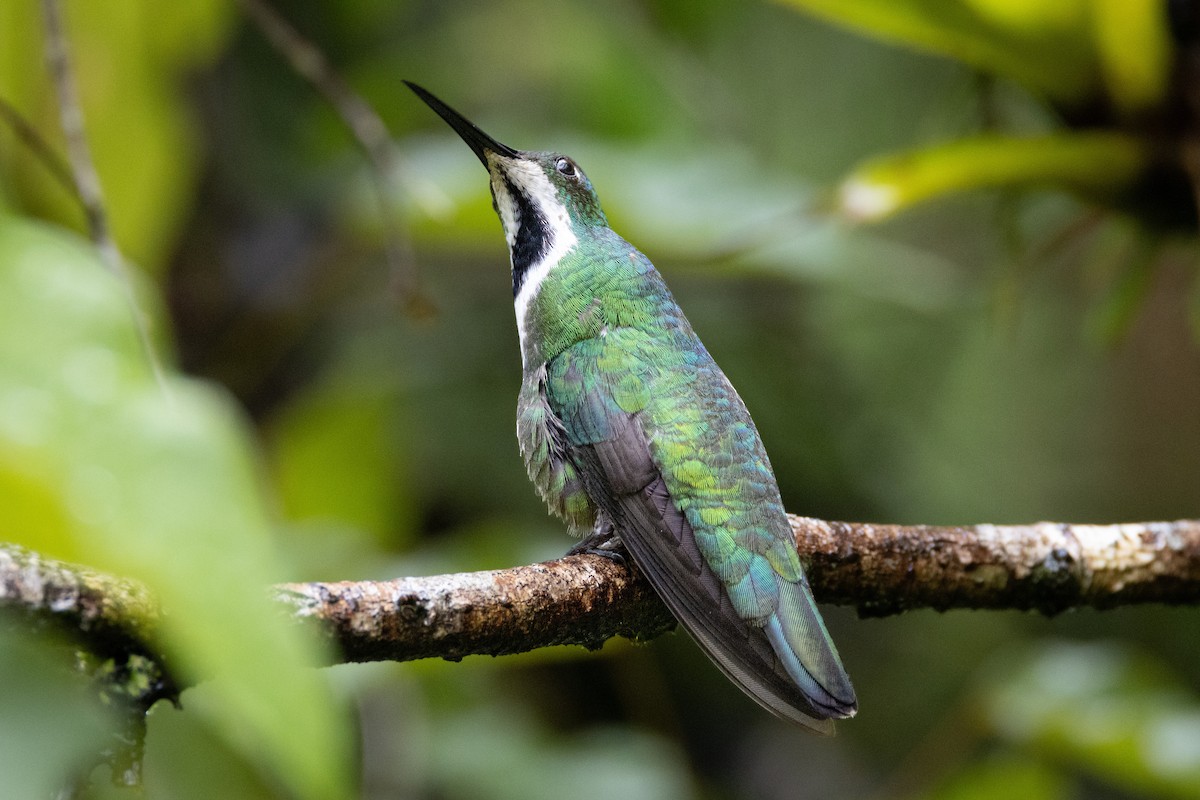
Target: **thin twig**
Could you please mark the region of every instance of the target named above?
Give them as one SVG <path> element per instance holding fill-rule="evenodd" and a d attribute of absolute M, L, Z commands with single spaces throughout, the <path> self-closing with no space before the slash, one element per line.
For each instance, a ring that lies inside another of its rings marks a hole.
<path fill-rule="evenodd" d="M 428 313 L 430 302 L 420 294 L 418 270 L 411 243 L 399 224 L 399 215 L 394 199 L 400 167 L 387 126 L 371 105 L 344 80 L 317 46 L 302 35 L 265 0 L 239 0 L 244 12 L 253 20 L 269 43 L 328 101 L 367 157 L 380 208 L 384 231 L 385 253 L 392 276 L 394 290 L 405 302 L 411 313 Z"/>
<path fill-rule="evenodd" d="M 34 155 L 54 178 L 74 197 L 78 198 L 78 194 L 75 179 L 68 165 L 29 121 L 11 104 L 0 97 L 0 120 L 4 121 L 19 139 Z"/>
<path fill-rule="evenodd" d="M 140 343 L 160 387 L 165 391 L 166 384 L 162 366 L 152 345 L 147 320 L 137 302 L 132 282 L 121 253 L 111 233 L 101 183 L 93 162 L 86 134 L 82 110 L 71 67 L 70 54 L 59 0 L 42 0 L 47 65 L 57 94 L 60 122 L 66 142 L 71 175 L 75 190 L 86 216 L 90 237 L 106 267 L 115 275 L 123 287 L 134 321 Z"/>
<path fill-rule="evenodd" d="M 101 184 L 92 159 L 84 125 L 84 119 L 71 67 L 69 50 L 64 29 L 59 0 L 42 0 L 46 39 L 46 58 L 58 99 L 60 122 L 66 142 L 72 177 L 76 192 L 84 209 L 91 238 L 99 250 L 106 266 L 126 284 L 129 280 L 123 260 L 110 231 Z"/>

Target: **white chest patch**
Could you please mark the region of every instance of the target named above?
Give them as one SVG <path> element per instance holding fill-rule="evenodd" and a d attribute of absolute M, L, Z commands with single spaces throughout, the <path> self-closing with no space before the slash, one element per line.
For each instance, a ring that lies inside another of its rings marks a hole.
<path fill-rule="evenodd" d="M 555 188 L 538 165 L 489 153 L 490 170 L 493 174 L 492 187 L 506 239 L 511 251 L 522 223 L 518 206 L 503 179 L 495 174 L 502 171 L 516 190 L 522 193 L 544 217 L 550 244 L 549 248 L 541 259 L 528 267 L 519 291 L 515 298 L 515 310 L 523 362 L 526 357 L 527 318 L 532 300 L 536 297 L 542 282 L 559 261 L 577 245 L 578 239 L 572 227 L 566 207 L 559 197 Z"/>

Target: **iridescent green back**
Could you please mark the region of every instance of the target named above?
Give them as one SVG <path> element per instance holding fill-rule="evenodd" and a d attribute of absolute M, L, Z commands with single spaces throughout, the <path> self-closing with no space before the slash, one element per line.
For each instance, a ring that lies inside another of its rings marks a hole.
<path fill-rule="evenodd" d="M 743 627 L 764 629 L 749 646 L 760 648 L 763 660 L 782 650 L 774 669 L 789 673 L 807 694 L 821 697 L 810 716 L 844 716 L 853 703 L 853 692 L 811 598 L 765 450 L 744 404 L 695 334 L 651 262 L 607 228 L 593 232 L 595 240 L 569 254 L 545 279 L 525 321 L 527 370 L 518 413 L 518 431 L 531 477 L 550 507 L 580 532 L 590 527 L 598 507 L 624 516 L 627 527 L 644 518 L 612 497 L 639 490 L 638 479 L 617 475 L 628 468 L 638 476 L 638 459 L 647 459 L 649 472 L 660 476 L 671 507 L 687 521 L 680 536 L 694 537 L 694 549 L 724 590 L 711 589 L 718 597 L 678 597 L 672 606 L 677 614 L 703 616 L 727 600 Z M 691 569 L 685 556 L 660 560 L 662 573 Z M 726 643 L 704 639 L 703 631 L 697 637 L 717 660 Z M 636 558 L 637 550 L 629 536 L 664 537 L 664 530 L 622 534 Z M 728 674 L 737 671 L 737 665 L 723 664 Z M 692 593 L 681 584 L 677 594 Z"/>

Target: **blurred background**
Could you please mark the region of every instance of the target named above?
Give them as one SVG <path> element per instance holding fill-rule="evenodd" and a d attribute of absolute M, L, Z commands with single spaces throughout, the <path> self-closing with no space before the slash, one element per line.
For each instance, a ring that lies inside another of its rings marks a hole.
<path fill-rule="evenodd" d="M 507 145 L 569 152 L 589 173 L 614 228 L 650 257 L 755 416 L 790 512 L 821 518 L 933 524 L 1176 519 L 1200 515 L 1200 321 L 1194 205 L 1185 153 L 1191 132 L 1186 46 L 1192 19 L 1178 2 L 1172 41 L 1164 3 L 936 2 L 836 4 L 655 0 L 435 2 L 275 0 L 275 6 L 382 116 L 395 140 L 384 205 L 370 164 L 329 104 L 271 47 L 237 2 L 66 4 L 87 127 L 119 245 L 165 309 L 155 326 L 173 368 L 224 388 L 249 419 L 290 580 L 350 580 L 499 568 L 560 556 L 571 544 L 528 485 L 513 433 L 520 368 L 505 245 L 479 162 L 399 80 L 421 83 Z M 770 718 L 725 681 L 681 632 L 642 646 L 614 640 L 598 653 L 562 647 L 509 658 L 335 667 L 325 675 L 355 719 L 362 798 L 1200 798 L 1200 617 L 1194 608 L 1138 607 L 1044 618 L 1027 613 L 917 612 L 875 620 L 827 606 L 824 614 L 860 694 L 861 714 L 821 740 Z M 156 706 L 147 742 L 146 795 L 173 798 L 290 796 L 258 766 L 256 753 L 207 723 L 208 685 L 186 692 L 183 711 Z M 36 3 L 13 0 L 0 6 L 0 94 L 59 144 Z M 78 205 L 6 128 L 0 130 L 0 210 L 84 230 Z M 98 780 L 85 797 L 125 796 Z"/>

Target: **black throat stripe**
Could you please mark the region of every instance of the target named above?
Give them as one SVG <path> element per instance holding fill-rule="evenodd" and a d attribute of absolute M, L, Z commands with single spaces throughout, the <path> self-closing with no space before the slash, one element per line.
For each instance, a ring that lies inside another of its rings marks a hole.
<path fill-rule="evenodd" d="M 506 176 L 505 186 L 508 193 L 515 203 L 516 207 L 518 228 L 514 242 L 511 247 L 512 277 L 514 299 L 518 295 L 530 268 L 541 260 L 549 251 L 551 244 L 548 223 L 545 217 L 527 196 L 518 190 Z"/>

